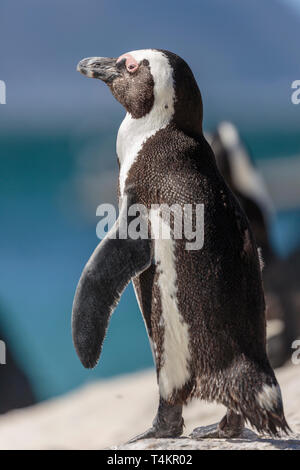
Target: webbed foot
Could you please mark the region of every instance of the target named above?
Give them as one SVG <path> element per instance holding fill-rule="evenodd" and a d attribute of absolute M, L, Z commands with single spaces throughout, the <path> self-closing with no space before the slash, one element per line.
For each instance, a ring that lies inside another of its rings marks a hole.
<path fill-rule="evenodd" d="M 225 438 L 235 438 L 243 436 L 244 426 L 244 420 L 242 416 L 230 410 L 228 410 L 226 414 L 222 419 L 219 424 L 211 425 L 194 429 L 190 436 L 194 439 L 199 439 L 210 438 L 214 439 Z"/>
<path fill-rule="evenodd" d="M 154 419 L 152 427 L 143 433 L 138 435 L 131 439 L 128 443 L 132 443 L 142 439 L 155 438 L 172 438 L 179 437 L 183 431 L 184 421 L 182 417 L 182 405 L 170 405 L 161 398 L 157 414 L 155 419 Z"/>
<path fill-rule="evenodd" d="M 176 429 L 170 428 L 171 429 L 156 428 L 153 426 L 149 429 L 143 433 L 139 434 L 127 442 L 132 443 L 137 441 L 139 440 L 153 438 L 175 438 L 181 436 L 181 435 L 183 431 L 183 419 L 182 421 L 182 425 L 180 426 Z"/>

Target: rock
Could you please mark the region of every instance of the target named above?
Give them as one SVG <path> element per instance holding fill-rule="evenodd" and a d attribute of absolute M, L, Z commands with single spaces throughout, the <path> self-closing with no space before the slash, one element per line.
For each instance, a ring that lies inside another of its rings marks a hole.
<path fill-rule="evenodd" d="M 125 444 L 129 439 L 146 430 L 155 416 L 158 400 L 158 391 L 154 369 L 105 381 L 97 381 L 65 396 L 24 409 L 12 411 L 0 417 L 0 449 L 102 449 L 106 448 L 129 449 L 285 449 L 300 449 L 300 366 L 290 365 L 277 370 L 276 375 L 281 386 L 287 420 L 295 434 L 280 439 L 260 438 L 254 433 L 246 435 L 239 439 L 222 440 L 210 439 L 197 440 L 185 437 L 178 439 L 154 439 L 139 441 L 132 444 Z M 183 433 L 187 436 L 197 427 L 210 425 L 219 421 L 225 413 L 224 407 L 195 400 L 184 409 L 185 428 Z"/>
<path fill-rule="evenodd" d="M 138 441 L 132 444 L 127 444 L 116 447 L 112 447 L 113 450 L 198 450 L 281 450 L 300 450 L 300 435 L 295 435 L 278 439 L 268 438 L 261 438 L 248 429 L 241 438 L 235 439 L 202 439 L 198 440 L 186 437 L 174 439 L 151 439 Z"/>

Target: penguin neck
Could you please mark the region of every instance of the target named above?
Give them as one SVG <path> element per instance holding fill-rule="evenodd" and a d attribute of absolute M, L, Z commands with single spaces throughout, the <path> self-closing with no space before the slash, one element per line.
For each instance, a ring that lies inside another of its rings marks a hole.
<path fill-rule="evenodd" d="M 117 139 L 117 154 L 120 167 L 120 173 L 119 177 L 120 187 L 120 194 L 123 195 L 125 187 L 125 183 L 129 169 L 137 157 L 142 147 L 146 140 L 154 135 L 159 131 L 167 127 L 171 123 L 174 113 L 173 101 L 167 107 L 155 105 L 149 113 L 141 118 L 137 119 L 133 118 L 130 113 L 127 113 L 119 129 Z"/>
<path fill-rule="evenodd" d="M 138 119 L 133 118 L 131 114 L 127 113 L 119 129 L 117 139 L 117 152 L 120 164 L 121 166 L 126 157 L 127 153 L 132 151 L 132 147 L 135 143 L 135 141 L 145 140 L 153 135 L 158 131 L 166 127 L 172 120 L 174 110 L 157 110 L 155 107 L 146 115 Z"/>

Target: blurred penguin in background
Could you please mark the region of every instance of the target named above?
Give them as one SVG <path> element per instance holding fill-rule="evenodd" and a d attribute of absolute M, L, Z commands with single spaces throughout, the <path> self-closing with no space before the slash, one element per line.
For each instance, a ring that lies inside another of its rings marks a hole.
<path fill-rule="evenodd" d="M 14 352 L 10 346 L 10 341 L 7 337 L 1 323 L 3 318 L 7 314 L 0 304 L 0 414 L 3 414 L 11 410 L 22 408 L 33 405 L 36 401 L 30 379 L 26 374 L 14 353 Z"/>
<path fill-rule="evenodd" d="M 263 277 L 267 307 L 266 311 L 267 321 L 268 355 L 273 367 L 280 367 L 290 356 L 291 344 L 295 337 L 295 316 L 291 309 L 290 295 L 286 293 L 285 267 L 286 262 L 278 257 L 272 248 L 270 240 L 270 225 L 275 212 L 273 204 L 261 174 L 255 166 L 245 145 L 242 141 L 236 127 L 231 122 L 221 122 L 214 133 L 206 136 L 214 151 L 218 167 L 229 187 L 237 197 L 248 218 L 259 248 L 261 261 L 263 268 Z"/>
<path fill-rule="evenodd" d="M 269 239 L 268 227 L 274 213 L 274 208 L 263 179 L 260 173 L 255 167 L 247 150 L 241 139 L 237 129 L 231 122 L 221 122 L 213 136 L 209 136 L 209 140 L 214 151 L 218 167 L 230 188 L 238 198 L 249 220 L 256 239 L 257 245 L 262 250 L 263 259 L 267 262 L 274 256 Z"/>

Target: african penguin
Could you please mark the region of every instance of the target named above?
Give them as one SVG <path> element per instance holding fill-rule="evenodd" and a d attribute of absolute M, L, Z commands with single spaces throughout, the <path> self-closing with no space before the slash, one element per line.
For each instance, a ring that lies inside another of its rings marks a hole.
<path fill-rule="evenodd" d="M 266 354 L 265 323 L 265 306 L 257 248 L 245 214 L 217 169 L 214 155 L 202 132 L 202 101 L 200 92 L 192 72 L 184 60 L 169 51 L 149 49 L 130 52 L 115 58 L 94 57 L 82 60 L 77 69 L 86 76 L 100 79 L 108 85 L 115 98 L 123 105 L 127 112 L 119 130 L 117 140 L 117 152 L 120 169 L 119 182 L 120 214 L 116 224 L 94 251 L 80 278 L 74 300 L 72 316 L 73 341 L 80 360 L 86 368 L 94 367 L 98 360 L 110 316 L 127 284 L 132 280 L 147 329 L 155 360 L 160 399 L 157 414 L 150 429 L 134 439 L 154 437 L 179 437 L 183 430 L 182 406 L 194 397 L 223 404 L 228 410 L 215 432 L 215 437 L 234 437 L 241 434 L 246 420 L 259 431 L 276 435 L 280 430 L 288 432 L 289 428 L 284 416 L 280 389 Z M 185 237 L 174 237 L 174 217 L 167 221 L 160 209 L 163 205 L 171 208 L 175 203 L 185 211 L 187 206 L 193 207 L 192 218 L 194 227 L 197 204 L 204 206 L 204 242 L 201 249 L 187 249 Z M 127 208 L 134 204 L 141 204 L 149 211 L 145 217 L 149 226 L 149 237 L 121 237 L 121 229 L 132 220 Z M 153 237 L 156 223 L 169 230 L 170 237 Z"/>

